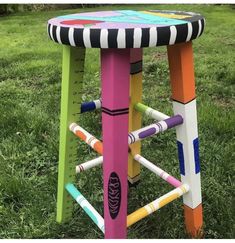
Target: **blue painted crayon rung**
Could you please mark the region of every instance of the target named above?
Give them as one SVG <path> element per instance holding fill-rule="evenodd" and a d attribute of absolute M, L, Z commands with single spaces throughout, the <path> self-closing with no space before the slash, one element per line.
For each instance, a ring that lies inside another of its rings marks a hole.
<path fill-rule="evenodd" d="M 81 104 L 81 113 L 83 113 L 91 111 L 98 109 L 102 108 L 101 107 L 101 100 L 99 99 L 97 100 L 92 101 L 88 102 L 85 102 Z"/>

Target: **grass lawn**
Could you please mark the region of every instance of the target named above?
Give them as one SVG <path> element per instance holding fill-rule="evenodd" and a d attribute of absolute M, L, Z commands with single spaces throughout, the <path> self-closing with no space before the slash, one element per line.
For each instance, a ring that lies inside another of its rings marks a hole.
<path fill-rule="evenodd" d="M 140 5 L 114 6 L 113 5 L 91 9 L 77 9 L 62 11 L 53 11 L 37 13 L 22 13 L 0 18 L 0 238 L 103 238 L 102 233 L 76 204 L 74 208 L 74 217 L 67 223 L 60 225 L 55 222 L 56 203 L 59 131 L 61 65 L 61 46 L 50 41 L 46 32 L 46 21 L 52 17 L 69 13 L 107 9 L 170 9 L 201 12 L 206 18 L 206 28 L 202 37 L 194 41 L 195 72 L 196 76 L 200 147 L 202 189 L 204 213 L 204 238 L 234 238 L 234 199 L 235 119 L 235 10 L 231 6 L 187 5 Z M 165 46 L 164 48 L 149 48 L 144 50 L 144 87 L 143 102 L 165 113 L 173 115 L 170 97 L 169 77 Z M 183 217 L 182 200 L 180 199 L 139 222 L 128 229 L 128 238 L 187 238 L 184 228 Z M 174 129 L 143 142 L 143 156 L 155 162 L 171 174 L 179 178 L 179 171 L 175 133 Z M 128 212 L 131 212 L 169 191 L 171 187 L 144 168 L 141 175 L 141 183 L 135 188 L 130 188 Z M 102 205 L 103 197 L 101 168 L 96 167 L 79 176 L 77 184 L 83 193 L 99 212 L 103 212 Z M 98 98 L 100 94 L 99 51 L 89 49 L 86 62 L 83 99 L 87 101 Z M 101 118 L 99 110 L 93 113 L 84 114 L 81 119 L 81 125 L 98 137 L 101 137 Z M 80 141 L 78 164 L 98 156 Z M 152 121 L 144 117 L 144 126 Z"/>

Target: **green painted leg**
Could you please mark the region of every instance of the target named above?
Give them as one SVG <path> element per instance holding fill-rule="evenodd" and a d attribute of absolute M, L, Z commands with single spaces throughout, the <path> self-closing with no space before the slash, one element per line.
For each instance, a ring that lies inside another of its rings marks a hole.
<path fill-rule="evenodd" d="M 61 108 L 60 131 L 60 141 L 59 160 L 58 183 L 57 208 L 57 222 L 61 223 L 72 217 L 73 202 L 72 198 L 65 189 L 65 185 L 68 183 L 73 183 L 75 179 L 75 167 L 77 159 L 77 140 L 73 133 L 69 129 L 69 125 L 73 122 L 77 122 L 79 117 L 80 109 L 81 97 L 83 74 L 84 70 L 85 48 L 76 48 L 68 46 L 63 46 L 63 62 L 62 73 Z"/>

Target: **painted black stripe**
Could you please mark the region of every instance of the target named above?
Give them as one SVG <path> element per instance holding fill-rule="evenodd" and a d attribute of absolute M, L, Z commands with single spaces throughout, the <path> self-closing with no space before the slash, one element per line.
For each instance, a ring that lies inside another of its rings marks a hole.
<path fill-rule="evenodd" d="M 150 32 L 149 28 L 142 28 L 142 32 L 141 43 L 141 47 L 148 47 L 149 45 L 150 34 L 148 33 Z"/>
<path fill-rule="evenodd" d="M 188 26 L 187 24 L 183 24 L 181 25 L 177 25 L 175 26 L 177 31 L 177 34 L 175 43 L 185 42 L 187 38 L 188 30 Z"/>
<path fill-rule="evenodd" d="M 142 60 L 140 61 L 135 63 L 131 63 L 130 68 L 130 74 L 136 74 L 142 71 Z"/>
<path fill-rule="evenodd" d="M 201 21 L 201 30 L 200 37 L 202 33 L 203 33 L 205 24 L 205 20 L 203 18 Z"/>
<path fill-rule="evenodd" d="M 53 24 L 52 29 L 52 36 L 56 43 L 57 42 L 58 42 L 57 38 L 56 33 L 57 26 L 54 26 Z"/>
<path fill-rule="evenodd" d="M 117 41 L 118 29 L 111 29 L 109 30 L 108 31 L 108 47 L 111 48 L 117 48 Z"/>
<path fill-rule="evenodd" d="M 114 116 L 126 114 L 130 113 L 129 112 L 129 111 L 114 113 L 112 113 L 102 109 L 102 112 L 109 115 Z"/>
<path fill-rule="evenodd" d="M 130 138 L 131 142 L 131 144 L 135 142 L 135 138 L 133 134 L 131 133 L 129 133 L 128 136 Z"/>
<path fill-rule="evenodd" d="M 197 22 L 193 22 L 192 25 L 192 32 L 193 30 L 191 40 L 195 39 L 197 37 L 199 28 L 199 23 Z"/>
<path fill-rule="evenodd" d="M 194 98 L 186 102 L 185 103 L 178 100 L 172 99 L 172 101 L 177 102 L 181 104 L 184 104 L 185 105 L 191 102 L 197 98 L 195 96 Z"/>
<path fill-rule="evenodd" d="M 75 29 L 74 27 L 74 41 L 76 46 L 79 46 L 84 47 L 83 34 L 83 29 Z"/>
<path fill-rule="evenodd" d="M 163 45 L 167 45 L 169 44 L 170 36 L 170 26 L 166 27 L 158 27 L 157 30 L 157 45 L 159 46 Z"/>
<path fill-rule="evenodd" d="M 103 107 L 101 108 L 110 112 L 114 112 L 125 111 L 129 110 L 129 108 L 125 108 L 119 109 L 111 110 L 105 107 Z"/>
<path fill-rule="evenodd" d="M 50 38 L 51 40 L 50 32 L 50 28 L 51 24 L 48 24 L 47 27 L 48 35 Z"/>
<path fill-rule="evenodd" d="M 112 112 L 105 110 L 102 109 L 102 112 L 104 112 L 108 114 L 115 115 L 123 114 L 127 114 L 130 112 L 128 111 L 124 111 L 116 112 Z"/>
<path fill-rule="evenodd" d="M 134 40 L 133 38 L 134 34 L 134 29 L 127 29 L 125 30 L 126 34 L 126 48 L 133 48 L 133 44 Z"/>
<path fill-rule="evenodd" d="M 69 37 L 69 28 L 65 27 L 61 27 L 60 34 L 61 41 L 63 44 L 70 45 L 69 39 L 68 35 Z"/>
<path fill-rule="evenodd" d="M 95 48 L 99 48 L 100 46 L 100 41 L 101 29 L 90 29 L 90 38 L 91 46 Z"/>

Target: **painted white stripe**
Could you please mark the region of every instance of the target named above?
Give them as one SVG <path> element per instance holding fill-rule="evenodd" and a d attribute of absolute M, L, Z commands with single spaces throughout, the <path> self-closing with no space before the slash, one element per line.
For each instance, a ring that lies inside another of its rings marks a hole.
<path fill-rule="evenodd" d="M 145 205 L 144 207 L 148 213 L 149 214 L 153 213 L 152 212 L 152 209 L 148 206 L 150 205 Z"/>
<path fill-rule="evenodd" d="M 188 25 L 188 34 L 186 40 L 187 43 L 191 38 L 192 34 L 192 24 L 190 23 L 186 24 Z"/>
<path fill-rule="evenodd" d="M 84 28 L 83 35 L 84 46 L 87 48 L 91 48 L 90 35 L 90 29 L 88 28 Z"/>
<path fill-rule="evenodd" d="M 60 36 L 60 30 L 61 30 L 60 26 L 57 26 L 56 29 L 56 33 L 57 41 L 61 44 L 62 44 Z"/>
<path fill-rule="evenodd" d="M 74 28 L 69 28 L 69 34 L 68 32 L 69 41 L 71 46 L 76 46 L 74 39 Z"/>
<path fill-rule="evenodd" d="M 169 45 L 171 45 L 175 44 L 177 34 L 177 30 L 175 26 L 170 26 L 170 38 Z"/>
<path fill-rule="evenodd" d="M 100 40 L 100 47 L 103 48 L 108 48 L 108 30 L 106 29 L 101 29 Z"/>
<path fill-rule="evenodd" d="M 95 143 L 99 141 L 100 140 L 98 140 L 95 138 L 91 141 L 90 146 L 93 148 L 95 144 Z"/>
<path fill-rule="evenodd" d="M 201 35 L 202 25 L 201 20 L 198 21 L 199 27 L 197 37 L 199 37 L 200 33 Z"/>
<path fill-rule="evenodd" d="M 95 103 L 96 109 L 102 108 L 101 107 L 101 100 L 94 100 L 93 102 Z"/>
<path fill-rule="evenodd" d="M 150 33 L 149 46 L 150 47 L 155 47 L 157 43 L 157 31 L 156 27 L 151 27 L 150 30 L 149 35 Z"/>
<path fill-rule="evenodd" d="M 136 48 L 140 48 L 141 46 L 141 42 L 142 32 L 141 28 L 135 28 L 134 31 L 134 40 L 133 47 Z"/>
<path fill-rule="evenodd" d="M 126 29 L 120 29 L 118 30 L 117 39 L 117 47 L 120 48 L 125 48 L 126 46 L 125 30 Z"/>
<path fill-rule="evenodd" d="M 53 41 L 55 41 L 53 37 L 53 31 L 52 33 L 53 27 L 53 25 L 51 25 L 50 28 L 50 36 Z"/>

